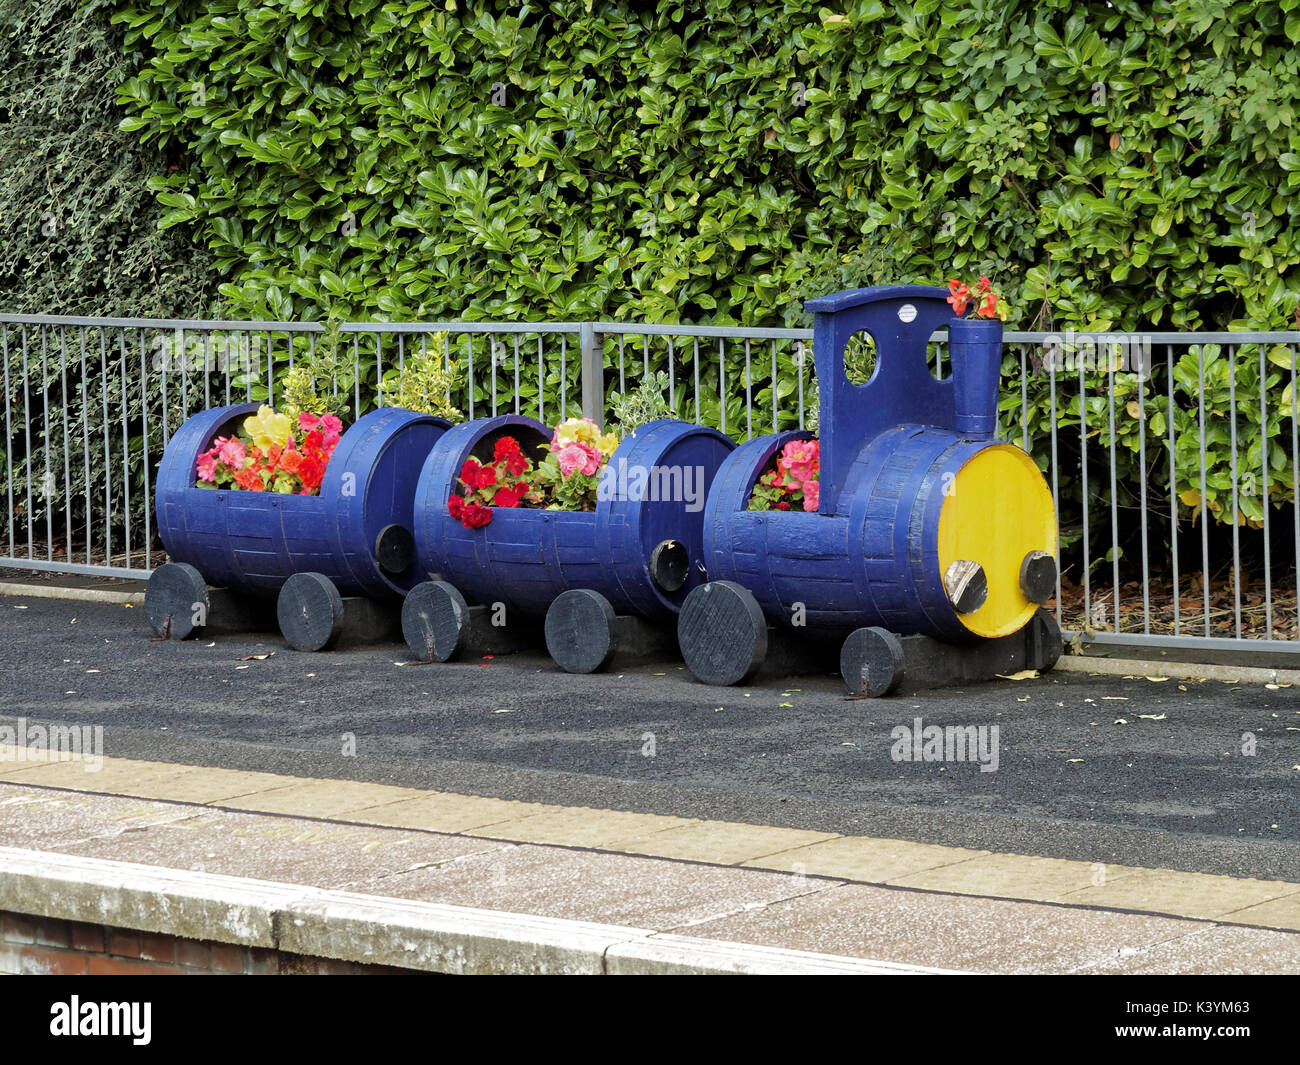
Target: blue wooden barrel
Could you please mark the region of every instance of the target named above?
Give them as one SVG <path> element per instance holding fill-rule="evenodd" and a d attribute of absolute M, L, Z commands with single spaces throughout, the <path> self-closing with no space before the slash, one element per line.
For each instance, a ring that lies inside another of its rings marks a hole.
<path fill-rule="evenodd" d="M 467 529 L 447 511 L 449 496 L 462 490 L 456 479 L 467 457 L 490 462 L 497 438 L 513 435 L 534 462 L 545 456 L 552 429 L 529 417 L 511 415 L 460 424 L 445 434 L 429 455 L 420 476 L 415 515 L 415 542 L 424 567 L 477 603 L 501 603 L 526 615 L 543 615 L 559 594 L 572 589 L 591 589 L 605 596 L 617 612 L 657 619 L 674 615 L 689 592 L 704 580 L 702 526 L 706 495 L 718 469 L 735 444 L 714 429 L 670 420 L 653 421 L 622 440 L 607 466 L 608 490 L 602 492 L 594 513 L 494 507 L 492 521 L 480 529 Z M 680 581 L 664 581 L 651 561 L 669 544 L 681 560 Z"/>
<path fill-rule="evenodd" d="M 841 637 L 863 626 L 879 626 L 900 634 L 918 633 L 952 641 L 1006 635 L 1024 626 L 1038 608 L 1020 589 L 1020 565 L 1028 553 L 1055 549 L 1055 523 L 1050 494 L 1031 458 L 1013 445 L 965 439 L 949 430 L 906 424 L 881 433 L 863 448 L 846 472 L 844 486 L 827 514 L 747 510 L 751 489 L 777 453 L 788 441 L 811 438 L 807 432 L 790 432 L 757 439 L 738 448 L 720 469 L 705 512 L 705 562 L 712 579 L 735 581 L 751 591 L 769 620 L 797 631 Z M 959 615 L 944 585 L 945 572 L 954 561 L 969 558 L 981 565 L 988 580 L 988 598 L 979 609 Z"/>
<path fill-rule="evenodd" d="M 399 598 L 424 577 L 411 549 L 402 550 L 402 539 L 409 541 L 416 479 L 426 457 L 450 423 L 397 408 L 383 408 L 365 415 L 344 432 L 327 465 L 319 495 L 306 496 L 195 487 L 197 460 L 215 437 L 234 435 L 243 419 L 259 409 L 256 403 L 205 410 L 186 420 L 167 445 L 156 478 L 156 511 L 159 533 L 172 561 L 191 563 L 209 583 L 261 596 L 275 596 L 291 574 L 316 571 L 331 579 L 341 594 L 384 599 Z"/>

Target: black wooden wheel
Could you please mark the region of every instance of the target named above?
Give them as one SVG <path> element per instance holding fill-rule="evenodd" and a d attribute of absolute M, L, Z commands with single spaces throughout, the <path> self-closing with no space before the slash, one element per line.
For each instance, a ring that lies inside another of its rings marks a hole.
<path fill-rule="evenodd" d="M 897 687 L 903 676 L 903 651 L 901 642 L 896 635 L 881 627 L 866 627 L 855 630 L 847 637 L 841 649 L 840 662 L 842 676 L 851 694 L 878 697 L 890 694 Z"/>
<path fill-rule="evenodd" d="M 468 604 L 457 588 L 443 581 L 427 581 L 416 586 L 407 596 L 403 604 L 401 619 L 403 635 L 408 647 L 417 660 L 423 662 L 446 662 L 456 659 L 463 650 L 470 616 Z"/>
<path fill-rule="evenodd" d="M 344 618 L 344 605 L 338 590 L 329 578 L 319 573 L 305 572 L 292 575 L 281 588 L 277 603 L 277 616 L 281 633 L 293 649 L 311 652 L 328 650 L 336 644 L 343 630 Z"/>
<path fill-rule="evenodd" d="M 573 589 L 563 593 L 553 601 L 545 617 L 544 633 L 548 653 L 563 670 L 570 673 L 586 674 L 602 670 L 608 666 L 617 650 L 616 617 L 613 607 L 603 595 L 591 589 Z"/>
<path fill-rule="evenodd" d="M 675 538 L 663 541 L 654 548 L 650 556 L 649 569 L 652 579 L 661 590 L 670 594 L 680 591 L 687 581 L 690 561 L 687 547 Z"/>
<path fill-rule="evenodd" d="M 753 595 L 740 584 L 729 581 L 713 581 L 695 588 L 684 601 L 678 621 L 679 646 L 685 662 L 694 676 L 703 683 L 722 686 L 736 685 L 752 679 L 762 665 L 767 653 L 768 640 L 766 619 Z"/>
<path fill-rule="evenodd" d="M 147 583 L 145 599 L 145 611 L 151 626 L 158 637 L 165 639 L 184 640 L 206 625 L 211 604 L 206 581 L 195 567 L 186 563 L 168 562 L 154 570 Z"/>

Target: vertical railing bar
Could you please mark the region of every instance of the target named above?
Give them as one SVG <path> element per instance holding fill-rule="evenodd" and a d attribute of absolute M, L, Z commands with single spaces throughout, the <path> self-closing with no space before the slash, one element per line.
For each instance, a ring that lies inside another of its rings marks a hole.
<path fill-rule="evenodd" d="M 64 480 L 63 489 L 63 497 L 65 512 L 65 559 L 71 564 L 72 558 L 72 514 L 70 456 L 70 440 L 68 428 L 68 405 L 66 335 L 65 327 L 61 325 L 59 329 L 61 389 L 62 389 L 61 418 L 63 433 Z"/>
<path fill-rule="evenodd" d="M 643 335 L 643 376 L 648 377 L 650 371 L 649 356 L 649 335 Z"/>
<path fill-rule="evenodd" d="M 726 433 L 725 360 L 723 350 L 723 341 L 719 337 L 719 390 L 721 431 Z M 699 362 L 699 342 L 697 337 L 693 342 L 694 346 L 693 354 L 695 370 L 696 392 L 696 411 L 695 424 L 701 424 L 702 415 L 700 402 L 699 375 L 700 371 Z"/>
<path fill-rule="evenodd" d="M 122 439 L 124 514 L 124 556 L 127 567 L 131 567 L 132 560 L 131 549 L 130 466 L 128 409 L 129 403 L 129 388 L 127 363 L 126 327 L 119 327 L 119 350 L 122 391 L 121 413 L 122 417 Z"/>
<path fill-rule="evenodd" d="M 83 499 L 85 508 L 86 564 L 91 565 L 92 521 L 89 440 L 89 423 L 88 419 L 89 399 L 87 383 L 85 351 L 85 334 L 87 326 L 78 326 L 81 376 L 81 400 L 83 431 Z M 67 556 L 71 562 L 71 551 Z"/>
<path fill-rule="evenodd" d="M 540 333 L 537 335 L 538 355 L 538 413 L 536 418 L 545 425 L 544 406 L 544 391 L 545 385 L 544 362 L 544 335 Z"/>
<path fill-rule="evenodd" d="M 1235 633 L 1237 640 L 1242 638 L 1240 582 L 1241 578 L 1239 532 L 1239 502 L 1238 473 L 1236 453 L 1237 441 L 1237 412 L 1235 394 L 1235 358 L 1237 351 L 1237 345 L 1228 345 L 1229 384 L 1230 388 L 1230 468 L 1232 484 L 1233 516 L 1232 540 L 1233 544 L 1233 574 Z"/>
<path fill-rule="evenodd" d="M 1297 407 L 1298 399 L 1297 395 L 1296 350 L 1294 345 L 1288 345 L 1291 362 L 1291 374 L 1290 389 L 1292 398 L 1291 405 L 1293 516 L 1293 551 L 1297 609 L 1296 628 L 1296 640 L 1300 643 L 1300 423 Z"/>
<path fill-rule="evenodd" d="M 1174 636 L 1181 634 L 1181 598 L 1177 507 L 1178 503 L 1176 472 L 1176 446 L 1174 392 L 1175 378 L 1174 373 L 1173 344 L 1166 344 L 1167 364 L 1167 427 L 1168 433 L 1170 504 L 1170 538 L 1173 575 Z"/>
<path fill-rule="evenodd" d="M 514 356 L 513 358 L 514 380 L 514 397 L 513 412 L 516 416 L 520 414 L 520 335 L 516 333 L 513 339 Z"/>
<path fill-rule="evenodd" d="M 31 425 L 30 408 L 30 384 L 27 327 L 24 323 L 21 329 L 21 338 L 23 365 L 24 399 L 24 419 L 26 486 L 26 502 L 28 545 L 28 560 L 34 559 L 34 537 L 32 495 L 32 454 L 30 429 Z"/>
<path fill-rule="evenodd" d="M 267 348 L 267 396 L 266 403 L 274 409 L 274 362 L 273 339 L 270 330 L 265 332 Z"/>
<path fill-rule="evenodd" d="M 223 340 L 222 351 L 220 356 L 224 380 L 224 405 L 231 406 L 231 355 L 230 351 L 231 343 L 230 331 L 226 330 L 223 334 Z"/>
<path fill-rule="evenodd" d="M 50 444 L 51 436 L 48 385 L 48 328 L 42 324 L 41 331 L 42 391 L 45 431 L 44 435 L 45 473 L 43 484 L 46 500 L 47 561 L 53 561 L 52 540 L 53 536 L 52 521 L 52 511 L 49 498 L 52 492 L 53 474 L 50 465 Z"/>
<path fill-rule="evenodd" d="M 1198 401 L 1199 423 L 1200 459 L 1201 508 L 1200 518 L 1202 537 L 1202 571 L 1204 622 L 1203 627 L 1205 636 L 1210 636 L 1210 608 L 1208 554 L 1208 530 L 1207 526 L 1208 512 L 1205 442 L 1204 359 L 1204 345 L 1193 345 L 1197 348 L 1198 370 Z"/>
<path fill-rule="evenodd" d="M 568 420 L 567 391 L 567 334 L 562 333 L 561 337 L 560 410 L 558 421 Z"/>
<path fill-rule="evenodd" d="M 213 339 L 213 333 L 210 329 L 204 332 L 202 377 L 204 385 L 204 409 L 210 409 L 212 405 L 210 397 L 210 377 L 212 369 Z"/>
<path fill-rule="evenodd" d="M 777 343 L 775 337 L 771 342 L 771 357 L 772 367 L 770 389 L 772 404 L 772 433 L 779 432 L 778 417 L 778 384 Z"/>
<path fill-rule="evenodd" d="M 620 397 L 626 393 L 625 376 L 625 334 L 620 333 L 618 342 L 619 344 L 619 387 Z"/>
<path fill-rule="evenodd" d="M 1106 355 L 1108 402 L 1110 480 L 1110 503 L 1112 546 L 1112 575 L 1114 623 L 1113 630 L 1117 635 L 1120 631 L 1120 615 L 1121 611 L 1119 573 L 1119 562 L 1120 546 L 1118 538 L 1117 484 L 1115 440 L 1114 379 L 1114 366 L 1113 351 L 1108 351 Z"/>
<path fill-rule="evenodd" d="M 475 390 L 473 355 L 472 334 L 467 332 L 465 336 L 467 356 L 467 379 L 469 394 L 469 409 L 468 413 L 469 419 L 474 420 L 474 414 Z"/>
<path fill-rule="evenodd" d="M 0 323 L 0 346 L 2 346 L 4 365 L 5 419 L 5 435 L 7 496 L 6 523 L 8 534 L 8 558 L 15 558 L 13 491 L 13 468 L 12 455 L 8 454 L 12 440 L 11 417 L 11 403 L 8 340 L 7 323 Z M 24 379 L 24 390 L 28 383 Z"/>
<path fill-rule="evenodd" d="M 674 372 L 675 355 L 674 337 L 668 336 L 668 361 L 669 383 L 669 404 L 670 410 L 676 414 L 675 397 Z M 698 387 L 696 393 L 698 403 Z"/>
<path fill-rule="evenodd" d="M 493 417 L 497 416 L 498 401 L 497 396 L 497 339 L 495 334 L 487 334 L 485 338 L 489 345 L 489 364 L 491 376 L 491 408 Z"/>
<path fill-rule="evenodd" d="M 1049 375 L 1051 482 L 1054 513 L 1060 514 L 1058 458 L 1057 383 L 1055 374 L 1056 364 L 1054 354 L 1045 359 Z M 1055 546 L 1056 576 L 1056 601 L 1055 612 L 1058 625 L 1063 619 L 1061 572 L 1061 545 L 1058 531 Z"/>
<path fill-rule="evenodd" d="M 1022 448 L 1027 454 L 1030 450 L 1029 418 L 1027 396 L 1027 362 L 1028 344 L 1018 344 L 1020 351 L 1021 391 L 1022 407 Z"/>
<path fill-rule="evenodd" d="M 173 360 L 173 365 L 179 365 L 182 388 L 182 407 L 180 421 L 182 425 L 188 416 L 188 367 L 186 361 L 185 331 L 183 328 L 176 331 L 179 335 L 180 341 L 180 350 L 178 358 Z M 168 372 L 169 368 L 165 363 L 163 373 Z"/>
<path fill-rule="evenodd" d="M 752 418 L 753 408 L 752 385 L 751 343 L 748 337 L 745 341 L 746 387 L 746 441 L 752 439 Z"/>
<path fill-rule="evenodd" d="M 804 342 L 801 340 L 796 342 L 796 357 L 795 362 L 796 368 L 798 400 L 798 429 L 803 430 L 805 426 L 805 400 L 804 377 L 805 362 L 804 353 L 805 349 Z"/>
<path fill-rule="evenodd" d="M 1141 578 L 1143 609 L 1143 633 L 1150 635 L 1149 568 L 1149 551 L 1147 521 L 1147 493 L 1145 397 L 1146 366 L 1139 353 L 1139 365 L 1137 375 L 1138 391 L 1139 419 L 1139 501 L 1141 552 Z"/>
<path fill-rule="evenodd" d="M 1090 586 L 1090 531 L 1088 498 L 1089 490 L 1087 455 L 1086 388 L 1084 372 L 1085 359 L 1080 358 L 1078 362 L 1081 465 L 1082 533 L 1084 597 L 1084 611 L 1088 626 L 1093 624 L 1092 616 Z"/>
<path fill-rule="evenodd" d="M 107 371 L 107 347 L 105 326 L 100 325 L 98 329 L 101 342 L 100 363 L 101 385 L 101 412 L 103 432 L 103 450 L 105 481 L 104 500 L 105 557 L 107 565 L 112 565 L 111 532 L 111 495 L 112 491 L 111 478 L 111 444 L 110 440 Z"/>
<path fill-rule="evenodd" d="M 359 332 L 353 334 L 353 384 L 354 402 L 353 421 L 359 420 L 361 409 L 360 384 L 361 373 L 360 368 Z"/>
<path fill-rule="evenodd" d="M 1270 475 L 1269 452 L 1272 438 L 1268 435 L 1266 396 L 1267 371 L 1265 345 L 1261 341 L 1258 345 L 1260 360 L 1260 424 L 1262 489 L 1261 496 L 1263 523 L 1265 593 L 1266 639 L 1273 639 L 1273 616 L 1271 568 L 1270 517 Z"/>
<path fill-rule="evenodd" d="M 144 329 L 140 328 L 138 332 L 141 372 L 142 426 L 142 455 L 143 463 L 145 520 L 143 534 L 145 557 L 145 569 L 151 569 L 151 497 L 149 469 L 149 454 L 147 395 L 148 369 Z M 166 417 L 165 410 L 166 373 L 162 376 L 164 396 L 164 426 Z"/>
<path fill-rule="evenodd" d="M 384 396 L 381 388 L 383 379 L 382 362 L 382 334 L 376 330 L 374 334 L 375 346 L 375 358 L 376 380 L 375 400 L 377 409 L 384 406 Z"/>

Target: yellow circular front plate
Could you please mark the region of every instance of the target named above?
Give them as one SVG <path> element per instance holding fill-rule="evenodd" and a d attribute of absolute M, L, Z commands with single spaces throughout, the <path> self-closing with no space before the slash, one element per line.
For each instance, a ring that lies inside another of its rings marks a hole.
<path fill-rule="evenodd" d="M 941 574 L 956 560 L 973 560 L 983 567 L 988 585 L 988 598 L 978 610 L 957 616 L 972 633 L 991 638 L 1014 634 L 1030 620 L 1038 606 L 1023 594 L 1019 581 L 1021 562 L 1030 551 L 1039 550 L 1055 555 L 1058 529 L 1051 497 L 1042 475 L 1026 452 L 1010 444 L 998 444 L 982 449 L 961 467 L 950 485 L 946 486 L 939 522 L 938 549 Z"/>

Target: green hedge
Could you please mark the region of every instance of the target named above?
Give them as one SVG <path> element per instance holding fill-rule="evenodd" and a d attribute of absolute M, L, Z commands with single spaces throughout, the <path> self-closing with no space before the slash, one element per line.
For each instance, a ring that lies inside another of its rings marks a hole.
<path fill-rule="evenodd" d="M 138 0 L 116 4 L 128 40 L 151 58 L 121 89 L 129 130 L 186 158 L 181 167 L 154 180 L 169 223 L 195 225 L 216 257 L 229 314 L 249 318 L 572 319 L 801 325 L 803 297 L 862 284 L 992 274 L 1012 297 L 1012 327 L 1096 329 L 1288 327 L 1300 298 L 1291 191 L 1300 180 L 1300 133 L 1292 131 L 1300 94 L 1300 0 L 1263 4 L 1197 0 L 916 0 L 915 4 L 852 0 L 833 10 L 816 2 L 601 3 L 567 0 L 537 6 L 438 0 Z M 1032 450 L 1046 464 L 1047 378 L 1035 375 L 1029 393 Z M 1257 423 L 1260 387 L 1281 390 L 1287 371 L 1262 382 L 1246 369 L 1237 376 L 1237 399 Z M 1124 402 L 1119 445 L 1131 474 L 1139 431 Z M 1214 433 L 1209 464 L 1220 494 L 1232 457 Z M 1160 493 L 1162 433 L 1146 424 L 1153 491 Z M 1289 493 L 1291 474 L 1282 455 L 1275 486 Z M 1179 418 L 1177 451 L 1198 442 Z M 1260 512 L 1260 482 L 1245 513 Z"/>

